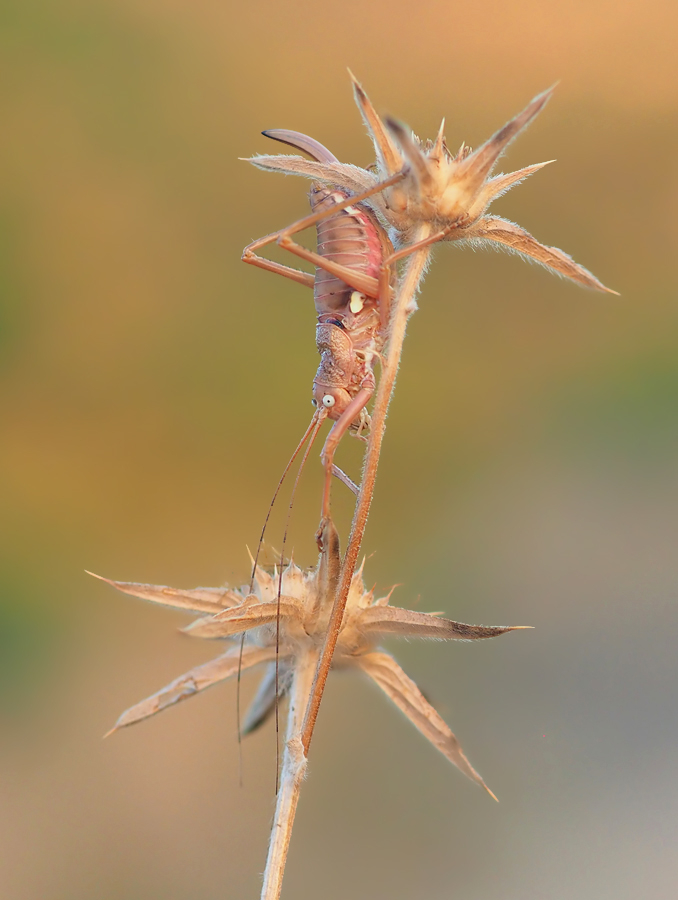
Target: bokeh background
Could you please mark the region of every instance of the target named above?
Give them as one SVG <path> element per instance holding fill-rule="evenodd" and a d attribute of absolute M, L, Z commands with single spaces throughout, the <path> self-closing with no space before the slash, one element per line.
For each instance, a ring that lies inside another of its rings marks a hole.
<path fill-rule="evenodd" d="M 676 266 L 678 179 L 678 7 L 669 0 L 561 0 L 323 3 L 204 0 L 5 0 L 0 15 L 2 117 L 0 183 L 0 357 L 2 514 L 0 625 L 0 894 L 8 900 L 208 900 L 257 897 L 274 799 L 274 734 L 270 724 L 243 744 L 241 788 L 235 725 L 235 686 L 229 683 L 102 743 L 100 738 L 123 709 L 215 652 L 176 633 L 185 618 L 115 593 L 82 573 L 184 586 L 243 582 L 273 487 L 311 412 L 310 385 L 317 363 L 312 305 L 303 288 L 239 263 L 245 243 L 306 213 L 306 183 L 259 172 L 236 158 L 271 150 L 260 129 L 281 126 L 312 133 L 343 159 L 367 165 L 372 152 L 352 100 L 346 65 L 358 74 L 376 105 L 431 137 L 446 114 L 448 143 L 477 145 L 547 85 L 562 81 L 542 117 L 510 148 L 504 170 L 555 157 L 559 161 L 498 202 L 496 210 L 573 255 L 623 296 L 593 294 L 506 255 L 439 248 L 409 333 L 366 542 L 368 582 L 398 587 L 396 601 L 478 624 L 533 624 L 536 629 L 478 645 L 408 643 L 392 649 L 448 720 L 501 802 L 496 805 L 437 754 L 375 689 L 351 676 L 333 678 L 321 713 L 282 894 L 298 898 L 462 898 L 476 900 L 673 898 L 678 874 L 677 658 L 678 538 L 678 304 Z M 302 484 L 290 533 L 297 560 L 313 565 L 321 469 L 315 458 Z M 335 487 L 336 514 L 344 531 L 350 517 L 350 494 Z M 347 440 L 340 453 L 347 470 L 359 472 L 360 447 Z M 269 538 L 279 546 L 283 522 L 277 514 Z"/>

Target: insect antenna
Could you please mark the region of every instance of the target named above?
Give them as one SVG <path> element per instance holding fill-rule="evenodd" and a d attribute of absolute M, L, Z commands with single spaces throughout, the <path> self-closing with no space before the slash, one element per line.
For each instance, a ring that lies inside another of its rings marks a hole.
<path fill-rule="evenodd" d="M 310 433 L 309 441 L 299 466 L 291 494 L 282 542 L 278 581 L 276 621 L 275 686 L 275 719 L 276 741 L 276 796 L 279 788 L 279 755 L 279 663 L 280 627 L 280 613 L 285 546 L 295 497 L 302 473 L 318 432 L 326 416 L 320 410 L 314 417 L 304 437 L 304 442 Z M 302 441 L 298 449 L 304 445 Z"/>
<path fill-rule="evenodd" d="M 273 508 L 284 481 L 289 471 L 308 438 L 315 428 L 311 442 L 303 459 L 294 487 L 293 496 L 297 486 L 300 474 L 318 429 L 325 417 L 316 411 L 309 425 L 289 460 L 282 474 L 274 492 L 265 518 L 254 559 L 248 592 L 249 596 L 253 593 L 254 583 L 258 566 L 258 561 L 263 544 L 265 534 Z M 239 752 L 240 783 L 242 787 L 242 742 L 241 719 L 241 706 L 240 702 L 241 690 L 242 659 L 244 649 L 245 631 L 240 640 L 236 695 L 237 737 Z M 278 612 L 276 630 L 276 735 L 278 728 L 278 707 L 277 703 L 278 687 L 278 647 L 279 625 L 280 589 L 278 595 Z M 284 536 L 286 537 L 289 523 L 289 512 Z M 277 792 L 277 777 L 276 773 L 276 794 Z"/>
<path fill-rule="evenodd" d="M 318 421 L 318 413 L 316 412 L 304 434 L 288 462 L 282 474 L 272 497 L 264 522 L 253 562 L 253 567 L 249 587 L 249 594 L 253 592 L 255 578 L 258 565 L 258 561 L 263 544 L 265 534 L 273 508 L 286 477 L 295 460 Z"/>

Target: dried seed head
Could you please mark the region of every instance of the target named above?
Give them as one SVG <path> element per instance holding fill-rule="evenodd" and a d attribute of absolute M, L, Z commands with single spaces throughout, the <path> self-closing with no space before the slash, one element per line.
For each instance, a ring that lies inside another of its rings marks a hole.
<path fill-rule="evenodd" d="M 283 155 L 260 155 L 248 160 L 259 168 L 300 175 L 358 193 L 368 190 L 399 171 L 405 173 L 402 181 L 378 193 L 366 201 L 391 229 L 391 239 L 396 247 L 403 248 L 410 243 L 419 225 L 429 223 L 437 241 L 468 242 L 478 246 L 494 246 L 514 252 L 584 286 L 614 294 L 591 273 L 560 250 L 540 243 L 526 231 L 508 220 L 485 214 L 493 201 L 554 160 L 531 165 L 507 174 L 493 174 L 497 161 L 514 138 L 529 125 L 542 110 L 552 95 L 553 88 L 538 95 L 518 114 L 475 151 L 463 144 L 456 155 L 451 154 L 445 142 L 443 121 L 435 141 L 422 141 L 405 125 L 390 116 L 382 121 L 361 85 L 352 74 L 355 100 L 375 146 L 376 164 L 365 169 L 336 162 L 326 163 Z"/>
<path fill-rule="evenodd" d="M 156 693 L 122 713 L 112 731 L 140 721 L 237 673 L 241 661 L 243 671 L 261 664 L 266 665 L 262 681 L 243 722 L 243 733 L 250 733 L 267 719 L 275 705 L 275 660 L 277 643 L 279 656 L 278 690 L 283 694 L 291 687 L 296 673 L 311 657 L 316 658 L 325 636 L 334 594 L 325 589 L 326 580 L 321 563 L 315 569 L 303 571 L 291 561 L 282 572 L 281 597 L 277 598 L 277 581 L 270 572 L 257 568 L 253 593 L 225 588 L 203 588 L 179 590 L 162 586 L 104 580 L 119 590 L 150 601 L 202 613 L 183 631 L 191 636 L 228 641 L 228 649 L 214 659 L 187 672 Z M 520 627 L 492 627 L 467 625 L 429 614 L 390 606 L 390 593 L 382 598 L 365 589 L 361 567 L 353 577 L 333 664 L 337 668 L 357 668 L 371 678 L 443 754 L 469 777 L 485 787 L 482 778 L 471 766 L 450 729 L 393 658 L 376 646 L 383 636 L 424 637 L 446 640 L 478 640 L 497 636 Z M 241 659 L 239 639 L 241 635 L 246 636 Z"/>

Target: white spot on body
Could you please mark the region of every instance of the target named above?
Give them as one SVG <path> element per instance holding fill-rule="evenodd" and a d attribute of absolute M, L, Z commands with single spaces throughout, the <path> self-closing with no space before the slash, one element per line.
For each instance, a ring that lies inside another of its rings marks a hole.
<path fill-rule="evenodd" d="M 365 301 L 365 295 L 357 291 L 353 291 L 351 295 L 349 303 L 349 307 L 352 313 L 357 314 L 363 309 Z"/>

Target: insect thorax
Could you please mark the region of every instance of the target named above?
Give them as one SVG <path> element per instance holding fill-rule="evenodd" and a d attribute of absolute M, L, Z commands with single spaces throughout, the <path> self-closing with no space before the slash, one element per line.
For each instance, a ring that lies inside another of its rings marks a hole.
<path fill-rule="evenodd" d="M 340 324 L 333 322 L 320 322 L 316 327 L 316 343 L 318 351 L 321 355 L 321 360 L 314 381 L 328 387 L 340 387 L 345 388 L 349 386 L 355 363 L 352 341 Z"/>

